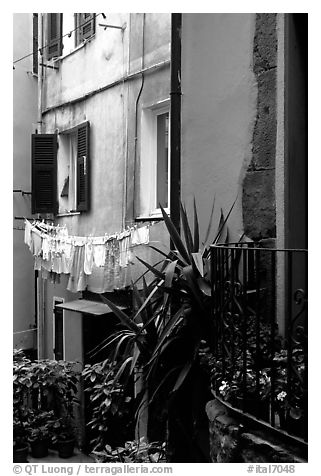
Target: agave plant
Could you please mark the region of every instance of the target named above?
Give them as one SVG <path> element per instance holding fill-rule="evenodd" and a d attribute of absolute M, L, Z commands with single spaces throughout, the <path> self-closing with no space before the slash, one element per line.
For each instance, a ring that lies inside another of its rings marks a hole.
<path fill-rule="evenodd" d="M 182 237 L 170 218 L 162 207 L 160 207 L 173 247 L 167 254 L 152 246 L 163 258 L 158 264 L 152 265 L 138 258 L 146 267 L 146 272 L 153 273 L 154 279 L 148 286 L 143 275 L 141 279 L 141 290 L 138 289 L 137 283 L 132 283 L 133 313 L 129 316 L 117 307 L 113 302 L 102 296 L 103 301 L 111 308 L 122 324 L 122 328 L 101 344 L 95 351 L 109 346 L 113 353 L 111 360 L 119 362 L 118 370 L 114 380 L 116 384 L 120 380 L 124 383 L 138 368 L 140 381 L 142 385 L 141 400 L 137 415 L 138 419 L 144 407 L 152 404 L 156 397 L 162 396 L 168 404 L 188 377 L 198 359 L 198 351 L 202 341 L 206 340 L 211 347 L 213 334 L 210 301 L 211 292 L 210 279 L 210 244 L 228 241 L 228 230 L 226 224 L 236 201 L 232 205 L 226 217 L 221 209 L 220 221 L 214 234 L 212 224 L 214 213 L 214 200 L 204 242 L 200 244 L 199 222 L 195 200 L 194 199 L 193 216 L 193 227 L 189 222 L 185 206 L 181 205 Z"/>

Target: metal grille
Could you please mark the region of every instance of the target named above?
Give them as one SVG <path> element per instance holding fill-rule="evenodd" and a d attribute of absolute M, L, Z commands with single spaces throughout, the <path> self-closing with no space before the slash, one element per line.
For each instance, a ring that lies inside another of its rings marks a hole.
<path fill-rule="evenodd" d="M 307 335 L 307 250 L 281 250 L 262 248 L 252 243 L 240 243 L 227 245 L 216 245 L 211 248 L 212 274 L 212 304 L 215 332 L 215 361 L 213 373 L 213 387 L 217 395 L 228 402 L 233 406 L 274 427 L 307 441 L 307 372 L 308 368 Z"/>

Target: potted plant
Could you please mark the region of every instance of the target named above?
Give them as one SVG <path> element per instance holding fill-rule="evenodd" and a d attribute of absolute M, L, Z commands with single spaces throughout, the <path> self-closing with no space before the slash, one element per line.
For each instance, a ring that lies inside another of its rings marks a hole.
<path fill-rule="evenodd" d="M 29 418 L 29 427 L 28 431 L 29 435 L 29 440 L 31 448 L 31 453 L 34 458 L 40 458 L 44 457 L 48 455 L 48 448 L 50 439 L 54 436 L 54 428 L 56 421 L 53 411 L 45 411 L 38 410 L 34 411 L 30 411 Z"/>
<path fill-rule="evenodd" d="M 257 390 L 256 374 L 253 369 L 247 369 L 245 387 L 243 381 L 243 370 L 236 370 L 230 381 L 222 380 L 218 390 L 219 390 L 219 395 L 226 401 L 245 412 L 250 413 L 263 420 L 268 421 L 269 419 L 269 397 L 271 385 L 270 378 L 265 370 L 260 370 L 258 374 L 259 380 L 259 386 Z"/>
<path fill-rule="evenodd" d="M 26 399 L 26 375 L 28 366 L 30 362 L 25 356 L 22 350 L 14 349 L 13 354 L 13 461 L 18 463 L 27 462 L 27 457 L 29 449 L 28 440 L 28 410 L 25 405 Z"/>
<path fill-rule="evenodd" d="M 28 462 L 27 459 L 29 448 L 27 436 L 28 428 L 28 424 L 27 420 L 21 419 L 14 415 L 13 428 L 13 463 L 24 463 Z"/>
<path fill-rule="evenodd" d="M 87 364 L 84 369 L 82 374 L 84 379 L 85 390 L 88 402 L 89 420 L 87 424 L 87 436 L 89 441 L 90 449 L 99 451 L 104 449 L 106 444 L 118 447 L 134 435 L 134 423 L 131 417 L 132 405 L 132 400 L 129 394 L 131 389 L 125 387 L 125 386 L 114 380 L 120 367 L 114 362 L 108 360 L 91 365 Z"/>
<path fill-rule="evenodd" d="M 119 366 L 114 382 L 126 386 L 130 381 L 129 376 L 134 378 L 139 374 L 140 390 L 134 399 L 138 409 L 135 415 L 138 424 L 143 413 L 147 415 L 149 428 L 157 429 L 149 432 L 152 440 L 163 440 L 166 434 L 168 451 L 173 461 L 181 457 L 182 440 L 192 442 L 187 450 L 187 444 L 182 451 L 189 451 L 188 457 L 192 457 L 195 428 L 193 415 L 198 411 L 200 403 L 199 397 L 189 390 L 191 381 L 199 376 L 199 366 L 198 351 L 201 340 L 208 336 L 210 347 L 213 343 L 214 328 L 212 316 L 210 277 L 211 273 L 209 244 L 223 241 L 229 236 L 226 224 L 235 203 L 236 199 L 225 217 L 222 209 L 214 236 L 213 224 L 215 202 L 214 200 L 208 228 L 202 243 L 200 238 L 197 209 L 194 201 L 194 215 L 192 221 L 188 220 L 186 208 L 181 203 L 182 233 L 160 205 L 162 213 L 173 246 L 167 252 L 150 245 L 153 250 L 160 254 L 163 258 L 159 263 L 152 265 L 137 257 L 147 270 L 132 286 L 133 307 L 130 316 L 103 295 L 102 300 L 108 305 L 120 321 L 120 330 L 106 339 L 97 348 L 110 350 L 109 360 L 118 362 Z M 144 279 L 147 272 L 154 277 L 150 283 Z M 162 412 L 155 410 L 162 408 Z"/>
<path fill-rule="evenodd" d="M 288 352 L 284 349 L 275 354 L 274 360 L 276 368 L 275 406 L 279 417 L 279 423 L 281 428 L 289 432 L 298 436 L 302 435 L 304 431 L 302 424 L 303 424 L 303 393 L 300 381 L 303 382 L 305 366 L 303 359 L 303 350 L 299 347 L 293 348 L 292 363 L 298 378 L 291 383 L 291 396 L 288 392 L 287 371 L 287 366 Z"/>
<path fill-rule="evenodd" d="M 142 437 L 138 440 L 130 441 L 126 441 L 123 447 L 118 447 L 113 449 L 110 445 L 105 445 L 104 449 L 100 451 L 93 451 L 92 453 L 97 463 L 155 463 L 166 462 L 165 443 L 155 442 L 147 443 L 144 437 Z"/>
<path fill-rule="evenodd" d="M 53 438 L 53 442 L 57 444 L 58 453 L 60 458 L 69 458 L 73 455 L 75 444 L 75 433 L 73 424 L 71 416 L 65 416 L 57 419 L 54 425 L 54 430 L 55 430 Z"/>

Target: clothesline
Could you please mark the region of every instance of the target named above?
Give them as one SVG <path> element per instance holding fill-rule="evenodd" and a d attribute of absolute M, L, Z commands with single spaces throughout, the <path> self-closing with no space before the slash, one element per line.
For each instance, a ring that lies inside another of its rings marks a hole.
<path fill-rule="evenodd" d="M 129 285 L 130 273 L 127 266 L 134 263 L 133 247 L 140 245 L 147 245 L 149 241 L 149 232 L 150 224 L 139 227 L 128 227 L 125 231 L 99 236 L 79 236 L 69 235 L 66 225 L 53 225 L 35 220 L 31 222 L 25 219 L 25 242 L 34 256 L 34 268 L 39 271 L 44 279 L 50 278 L 55 283 L 60 281 L 60 274 L 69 274 L 69 279 L 67 289 L 73 292 L 84 291 L 87 287 L 105 292 L 123 288 Z M 100 284 L 97 286 L 97 278 Z"/>
<path fill-rule="evenodd" d="M 134 234 L 134 237 L 137 230 L 139 235 L 142 232 L 138 230 L 144 230 L 151 227 L 154 223 L 149 223 L 140 227 L 136 225 L 132 226 L 129 226 L 124 230 L 117 232 L 110 233 L 106 233 L 102 235 L 94 236 L 90 234 L 86 236 L 69 235 L 66 225 L 51 225 L 39 220 L 35 220 L 31 223 L 28 219 L 25 218 L 25 226 L 27 221 L 32 227 L 39 228 L 43 233 L 49 232 L 55 234 L 59 237 L 62 230 L 66 236 L 70 240 L 77 243 L 85 242 L 90 240 L 94 242 L 97 241 L 104 240 L 108 241 L 108 240 L 116 238 L 117 240 L 121 240 L 129 234 Z"/>

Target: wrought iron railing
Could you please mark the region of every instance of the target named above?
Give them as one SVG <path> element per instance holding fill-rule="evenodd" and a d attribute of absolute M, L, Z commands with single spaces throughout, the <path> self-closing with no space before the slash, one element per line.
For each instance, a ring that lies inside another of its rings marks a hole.
<path fill-rule="evenodd" d="M 234 407 L 274 427 L 307 442 L 308 383 L 307 378 L 308 361 L 307 342 L 307 250 L 280 250 L 269 248 L 263 248 L 253 243 L 237 243 L 226 245 L 216 245 L 211 247 L 212 279 L 212 307 L 215 331 L 215 352 L 212 384 L 216 395 Z"/>

